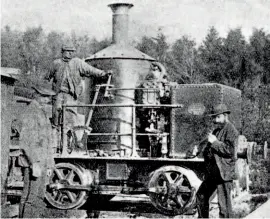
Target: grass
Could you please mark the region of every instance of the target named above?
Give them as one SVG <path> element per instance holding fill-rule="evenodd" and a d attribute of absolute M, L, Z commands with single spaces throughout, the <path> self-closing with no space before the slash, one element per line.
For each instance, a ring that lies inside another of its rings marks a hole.
<path fill-rule="evenodd" d="M 235 200 L 233 204 L 233 208 L 234 212 L 236 218 L 241 218 L 246 216 L 256 209 L 268 200 L 270 196 L 270 162 L 269 160 L 265 160 L 259 157 L 255 157 L 250 165 L 250 180 L 251 182 L 249 186 L 250 193 L 246 195 L 243 199 L 239 200 Z"/>
<path fill-rule="evenodd" d="M 258 159 L 254 159 L 251 164 L 250 167 L 250 177 L 251 183 L 249 187 L 252 194 L 259 194 L 266 193 L 270 192 L 270 160 Z"/>

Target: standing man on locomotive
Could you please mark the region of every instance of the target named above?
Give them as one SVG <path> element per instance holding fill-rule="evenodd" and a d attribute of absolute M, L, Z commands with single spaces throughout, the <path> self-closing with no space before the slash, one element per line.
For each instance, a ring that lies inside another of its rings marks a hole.
<path fill-rule="evenodd" d="M 53 146 L 51 140 L 52 129 L 50 121 L 45 110 L 45 105 L 51 101 L 51 96 L 55 95 L 55 92 L 40 85 L 33 87 L 34 92 L 34 98 L 21 116 L 22 127 L 20 135 L 20 146 L 24 153 L 25 154 L 20 156 L 17 164 L 23 168 L 24 176 L 24 186 L 19 207 L 19 218 L 25 217 L 26 218 L 37 218 L 46 217 L 46 205 L 44 201 L 45 186 L 46 176 L 50 171 L 54 164 L 53 157 Z"/>
<path fill-rule="evenodd" d="M 99 77 L 106 75 L 105 71 L 96 68 L 89 65 L 81 59 L 77 58 L 73 58 L 74 54 L 76 50 L 72 44 L 67 44 L 62 46 L 62 58 L 55 60 L 52 65 L 49 73 L 45 78 L 50 81 L 53 80 L 53 89 L 56 93 L 56 96 L 53 97 L 52 120 L 52 124 L 54 128 L 58 128 L 62 121 L 62 104 L 69 104 L 76 105 L 79 97 L 82 92 L 82 77 L 98 76 Z M 77 112 L 77 107 L 72 107 L 74 108 L 69 108 L 66 112 L 66 116 L 68 129 L 72 128 L 76 124 Z"/>
<path fill-rule="evenodd" d="M 197 200 L 198 216 L 201 218 L 209 218 L 209 200 L 211 196 L 217 188 L 219 210 L 220 210 L 219 214 L 221 218 L 229 218 L 233 217 L 232 208 L 231 192 L 232 186 L 232 182 L 236 177 L 235 168 L 237 152 L 237 141 L 239 134 L 235 127 L 229 120 L 228 116 L 230 112 L 225 104 L 218 104 L 214 109 L 211 115 L 214 123 L 217 127 L 213 132 L 208 135 L 208 142 L 206 147 L 203 153 L 205 160 L 207 170 L 205 179 L 202 183 L 197 193 Z"/>

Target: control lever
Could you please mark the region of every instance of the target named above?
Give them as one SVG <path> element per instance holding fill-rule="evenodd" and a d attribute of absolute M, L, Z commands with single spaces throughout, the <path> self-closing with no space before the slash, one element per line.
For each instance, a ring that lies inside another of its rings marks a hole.
<path fill-rule="evenodd" d="M 109 92 L 109 88 L 113 86 L 112 84 L 111 86 L 112 72 L 113 74 L 112 70 L 110 70 L 106 73 L 108 74 L 108 78 L 107 83 L 105 87 L 105 90 L 104 97 L 112 97 L 112 95 L 110 91 Z"/>

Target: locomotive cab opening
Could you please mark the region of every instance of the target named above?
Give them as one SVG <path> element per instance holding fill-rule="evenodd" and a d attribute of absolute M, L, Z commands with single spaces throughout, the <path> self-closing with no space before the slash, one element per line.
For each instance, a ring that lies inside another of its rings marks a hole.
<path fill-rule="evenodd" d="M 170 108 L 166 107 L 159 107 L 159 106 L 171 104 L 169 83 L 166 79 L 158 80 L 157 78 L 150 74 L 146 76 L 146 80 L 141 82 L 137 88 L 135 92 L 135 103 L 144 105 L 144 106 L 136 108 L 136 126 L 137 134 L 136 138 L 139 152 L 140 156 L 145 157 L 167 157 L 168 153 L 169 141 L 170 125 Z M 155 105 L 158 107 L 146 107 L 151 105 Z"/>

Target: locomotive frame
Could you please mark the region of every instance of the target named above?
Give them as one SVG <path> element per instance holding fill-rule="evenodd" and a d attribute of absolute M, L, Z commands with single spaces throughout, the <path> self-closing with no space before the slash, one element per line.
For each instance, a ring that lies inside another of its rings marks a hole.
<path fill-rule="evenodd" d="M 164 214 L 173 215 L 182 214 L 190 208 L 194 203 L 196 192 L 201 182 L 197 175 L 201 175 L 203 164 L 203 158 L 192 159 L 165 157 L 151 157 L 149 153 L 144 157 L 139 156 L 137 150 L 139 150 L 136 140 L 136 136 L 166 136 L 170 133 L 136 133 L 136 108 L 166 108 L 169 110 L 173 108 L 179 108 L 183 105 L 164 104 L 156 105 L 134 104 L 134 105 L 112 104 L 100 104 L 98 105 L 92 104 L 86 105 L 67 105 L 63 106 L 63 116 L 68 107 L 128 107 L 132 108 L 132 133 L 91 133 L 88 135 L 115 135 L 119 136 L 124 135 L 132 135 L 132 152 L 129 157 L 121 153 L 116 156 L 93 156 L 84 148 L 79 151 L 68 152 L 67 139 L 66 135 L 63 135 L 63 148 L 62 153 L 55 157 L 56 165 L 52 175 L 50 178 L 46 198 L 53 206 L 62 209 L 79 208 L 85 203 L 89 194 L 95 194 L 112 197 L 118 194 L 148 194 L 152 203 L 158 210 Z M 173 151 L 168 151 L 167 154 L 171 156 Z M 80 129 L 87 129 L 83 125 Z M 63 134 L 65 128 L 63 127 Z"/>

